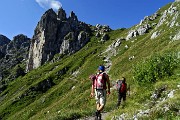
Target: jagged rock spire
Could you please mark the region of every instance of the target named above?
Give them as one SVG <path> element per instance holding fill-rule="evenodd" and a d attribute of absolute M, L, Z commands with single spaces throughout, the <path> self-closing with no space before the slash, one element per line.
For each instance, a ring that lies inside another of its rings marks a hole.
<path fill-rule="evenodd" d="M 37 26 L 35 30 L 35 35 L 38 34 L 38 33 L 43 31 L 44 30 L 48 28 L 46 25 L 51 23 L 49 22 L 56 22 L 57 20 L 57 14 L 52 10 L 54 9 L 50 9 L 46 11 L 41 18 L 41 20 L 39 21 Z"/>
<path fill-rule="evenodd" d="M 62 21 L 67 20 L 65 10 L 61 7 L 60 9 L 59 7 L 58 14 L 58 19 Z"/>
<path fill-rule="evenodd" d="M 48 60 L 53 58 L 54 53 L 57 53 L 57 50 L 55 46 L 57 43 L 55 42 L 56 40 L 57 31 L 58 27 L 57 14 L 52 10 L 54 9 L 50 9 L 44 13 L 35 30 L 35 32 L 31 42 L 31 44 L 29 52 L 29 56 L 27 68 L 27 71 L 31 70 L 40 66 Z"/>
<path fill-rule="evenodd" d="M 70 20 L 78 21 L 78 19 L 74 12 L 72 10 L 69 17 Z"/>

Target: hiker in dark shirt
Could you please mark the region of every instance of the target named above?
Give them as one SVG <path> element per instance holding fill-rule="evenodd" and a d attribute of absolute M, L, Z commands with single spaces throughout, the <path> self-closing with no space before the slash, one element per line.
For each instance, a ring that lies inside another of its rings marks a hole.
<path fill-rule="evenodd" d="M 122 80 L 117 81 L 117 86 L 120 86 L 118 87 L 117 88 L 118 92 L 118 96 L 117 109 L 119 107 L 121 103 L 121 99 L 123 99 L 123 101 L 127 101 L 126 100 L 127 86 L 125 77 L 122 77 Z"/>

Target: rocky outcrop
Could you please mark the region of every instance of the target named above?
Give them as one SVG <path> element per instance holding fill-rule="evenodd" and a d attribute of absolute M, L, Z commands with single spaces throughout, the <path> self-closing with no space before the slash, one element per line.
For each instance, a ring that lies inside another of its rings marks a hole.
<path fill-rule="evenodd" d="M 178 11 L 177 7 L 173 6 L 175 5 L 173 3 L 168 9 L 163 12 L 161 17 L 156 27 L 156 29 L 162 25 L 164 23 L 171 27 L 172 27 L 176 24 L 178 23 L 178 19 L 177 21 L 179 15 L 179 11 Z M 167 22 L 167 21 L 169 18 L 169 16 L 173 16 L 174 17 L 170 20 L 172 21 Z"/>
<path fill-rule="evenodd" d="M 180 26 L 179 23 L 178 19 L 179 17 L 179 13 L 178 9 L 179 5 L 176 6 L 175 3 L 172 3 L 170 7 L 166 10 L 165 9 L 162 13 L 158 12 L 157 12 L 150 16 L 145 16 L 143 20 L 142 19 L 138 25 L 137 25 L 127 33 L 126 40 L 129 40 L 140 35 L 143 35 L 147 33 L 153 29 L 154 29 L 154 33 L 152 34 L 151 39 L 154 39 L 160 35 L 160 32 L 158 32 L 159 27 L 162 25 L 166 25 L 168 27 L 178 27 Z M 177 37 L 176 35 L 174 39 L 178 38 Z M 177 2 L 179 2 L 179 0 L 174 1 Z"/>
<path fill-rule="evenodd" d="M 101 39 L 102 42 L 106 41 L 110 38 L 108 34 L 104 33 Z"/>
<path fill-rule="evenodd" d="M 66 18 L 66 14 L 64 10 L 60 7 L 57 14 L 51 9 L 45 12 L 38 24 L 35 30 L 34 35 L 31 42 L 29 54 L 29 57 L 26 70 L 29 71 L 40 66 L 54 57 L 54 55 L 58 53 L 63 54 L 71 54 L 77 51 L 83 47 L 89 40 L 90 29 L 88 25 L 82 22 L 78 21 L 78 19 L 74 12 L 71 12 L 69 18 Z"/>
<path fill-rule="evenodd" d="M 103 25 L 97 24 L 93 30 L 95 33 L 96 31 L 96 35 L 94 36 L 98 37 L 96 38 L 101 37 L 101 41 L 103 42 L 109 39 L 109 37 L 107 33 L 108 32 L 112 31 L 112 29 L 107 25 Z"/>
<path fill-rule="evenodd" d="M 3 51 L 4 46 L 5 46 L 10 42 L 10 38 L 9 40 L 6 36 L 0 34 L 0 59 L 4 57 L 5 55 L 5 53 Z"/>
<path fill-rule="evenodd" d="M 143 34 L 148 33 L 148 30 L 152 28 L 151 27 L 149 24 L 143 24 L 145 25 L 141 25 L 137 28 L 133 30 L 130 30 L 126 38 L 126 40 L 132 39 L 132 38 L 137 36 L 140 35 L 145 35 Z"/>
<path fill-rule="evenodd" d="M 180 30 L 173 38 L 173 40 L 180 40 Z"/>
<path fill-rule="evenodd" d="M 29 38 L 26 36 L 21 34 L 16 36 L 15 36 L 12 41 L 8 41 L 10 40 L 8 38 L 6 44 L 2 46 L 1 49 L 0 53 L 4 54 L 0 60 L 0 92 L 6 88 L 5 86 L 5 82 L 6 84 L 10 81 L 11 81 L 16 78 L 20 76 L 25 74 L 24 71 L 25 69 L 20 67 L 20 66 L 17 67 L 14 74 L 9 72 L 9 70 L 10 70 L 18 64 L 21 63 L 25 62 L 26 59 L 27 61 L 28 52 L 30 44 L 30 38 Z M 5 78 L 7 78 L 10 80 L 5 81 Z"/>
<path fill-rule="evenodd" d="M 9 40 L 6 36 L 0 34 L 0 47 L 1 47 L 9 43 L 10 42 L 10 38 Z"/>
<path fill-rule="evenodd" d="M 155 39 L 156 38 L 160 35 L 160 31 L 156 31 L 152 34 L 151 39 Z"/>

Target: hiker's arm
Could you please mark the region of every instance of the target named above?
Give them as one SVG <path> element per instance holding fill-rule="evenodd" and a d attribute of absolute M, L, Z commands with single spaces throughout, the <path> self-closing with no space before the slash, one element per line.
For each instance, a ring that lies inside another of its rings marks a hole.
<path fill-rule="evenodd" d="M 94 95 L 94 85 L 92 83 L 91 92 L 91 97 L 95 96 Z"/>
<path fill-rule="evenodd" d="M 108 74 L 107 76 L 107 80 L 108 90 L 108 94 L 110 94 L 110 82 Z"/>

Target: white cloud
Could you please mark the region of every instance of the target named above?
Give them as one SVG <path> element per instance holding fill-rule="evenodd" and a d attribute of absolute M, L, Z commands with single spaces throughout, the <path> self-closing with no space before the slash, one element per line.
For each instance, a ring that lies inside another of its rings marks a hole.
<path fill-rule="evenodd" d="M 55 0 L 35 0 L 42 8 L 47 9 L 51 8 L 57 11 L 58 9 L 62 7 L 62 5 L 59 1 Z"/>

